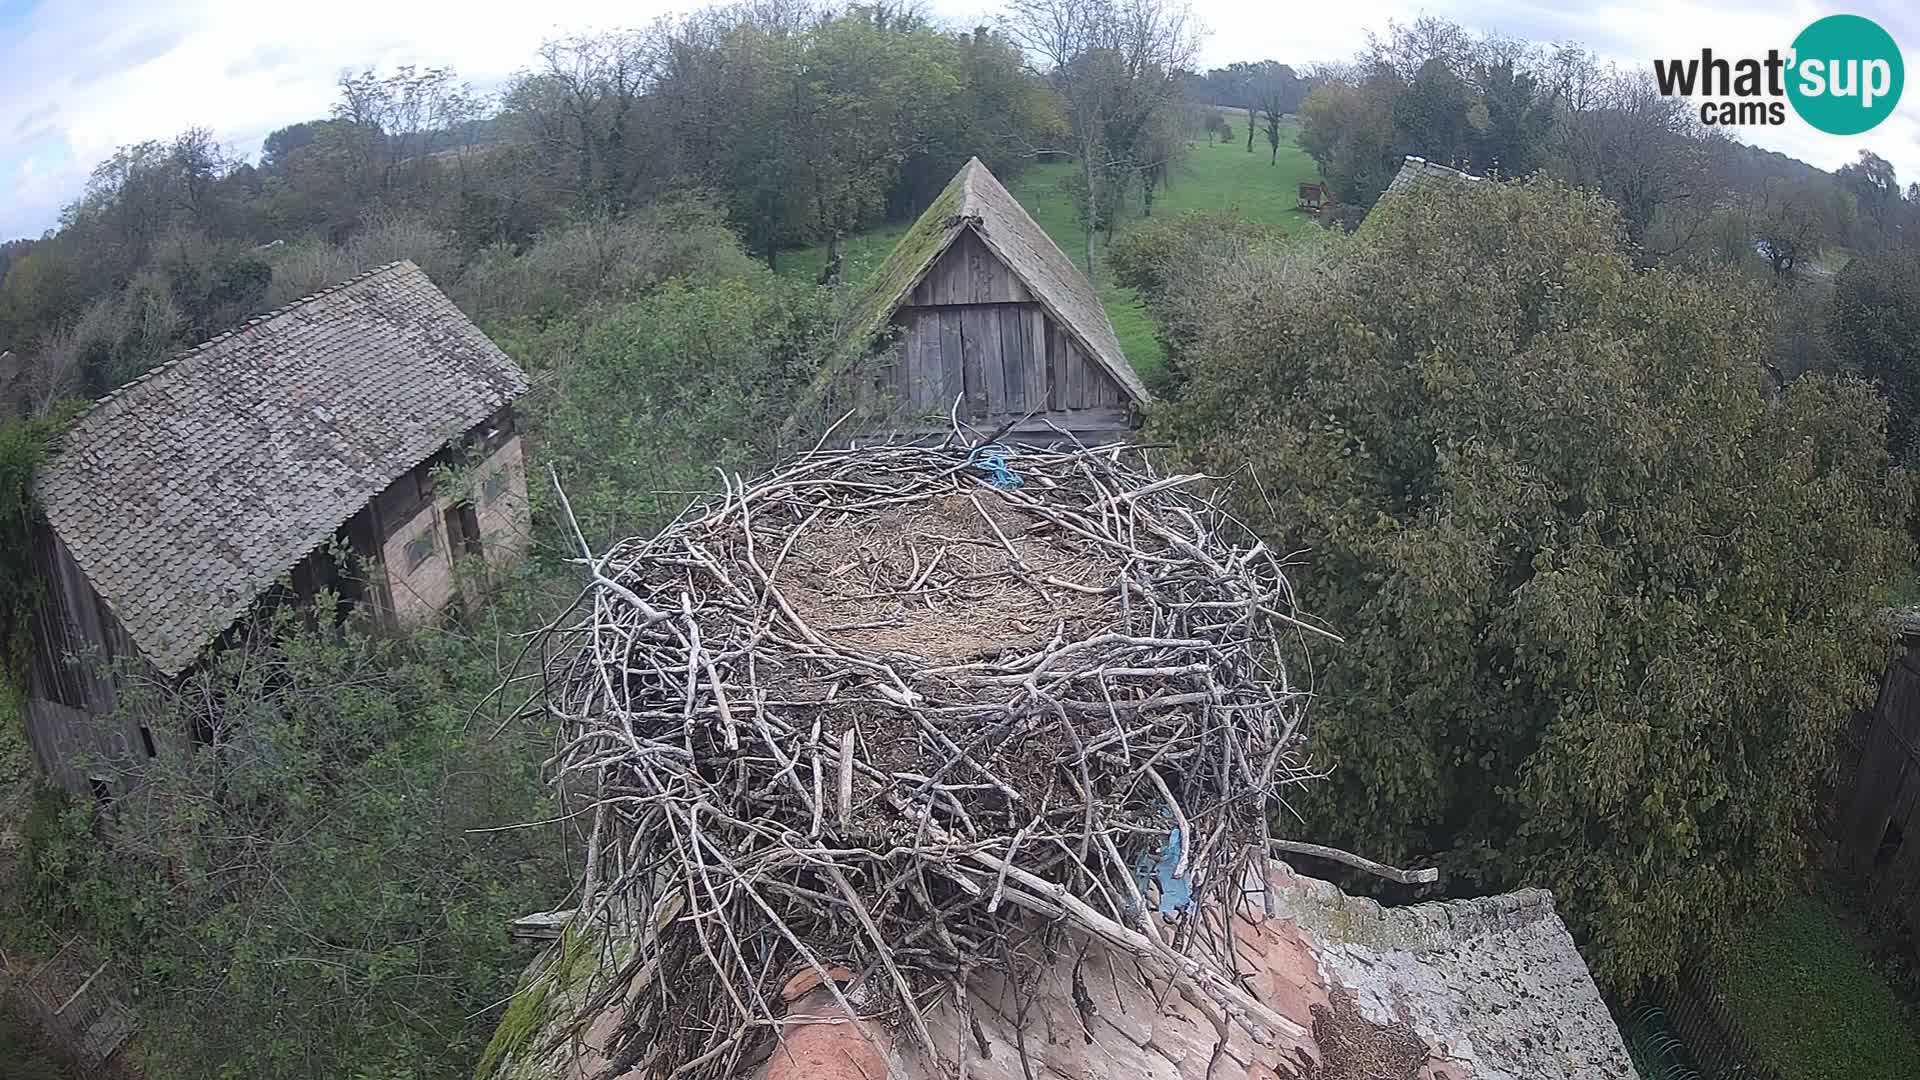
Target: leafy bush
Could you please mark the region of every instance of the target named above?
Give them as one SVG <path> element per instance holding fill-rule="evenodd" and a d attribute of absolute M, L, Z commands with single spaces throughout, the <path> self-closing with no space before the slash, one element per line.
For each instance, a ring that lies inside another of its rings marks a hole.
<path fill-rule="evenodd" d="M 1281 226 L 1250 221 L 1236 211 L 1151 217 L 1109 246 L 1108 259 L 1117 282 L 1139 292 L 1151 313 L 1166 360 L 1153 389 L 1163 396 L 1177 396 L 1187 355 L 1203 337 L 1203 326 L 1220 324 L 1223 307 L 1229 315 L 1247 304 L 1262 301 L 1274 288 L 1311 289 L 1316 268 L 1324 263 L 1323 250 L 1331 239 L 1325 232 L 1290 240 Z"/>
<path fill-rule="evenodd" d="M 462 267 L 452 237 L 420 217 L 399 212 L 377 215 L 343 245 L 330 244 L 314 236 L 290 244 L 273 254 L 273 280 L 267 295 L 267 308 L 278 308 L 379 266 L 402 260 L 413 260 L 439 287 L 447 288 L 457 281 Z"/>
<path fill-rule="evenodd" d="M 522 255 L 502 246 L 487 249 L 473 262 L 458 290 L 468 307 L 493 319 L 532 317 L 543 321 L 574 312 L 590 304 L 630 300 L 672 276 L 708 279 L 749 277 L 759 269 L 743 252 L 719 207 L 700 199 L 679 199 L 648 206 L 618 219 L 577 222 L 544 234 Z"/>
<path fill-rule="evenodd" d="M 78 932 L 103 956 L 111 956 L 141 1019 L 148 1076 L 382 1077 L 466 1075 L 527 957 L 504 938 L 507 918 L 559 905 L 571 885 L 561 838 L 550 828 L 499 828 L 553 818 L 537 773 L 540 750 L 474 717 L 498 679 L 499 657 L 514 648 L 509 633 L 538 622 L 550 608 L 523 584 L 476 622 L 394 640 L 309 627 L 286 611 L 172 691 L 126 706 L 158 708 L 157 732 L 184 751 L 147 762 L 142 785 L 113 805 L 111 830 L 95 826 L 96 809 L 49 796 L 32 816 L 8 934 L 43 925 L 59 935 Z"/>
<path fill-rule="evenodd" d="M 32 492 L 33 474 L 45 457 L 52 439 L 72 417 L 75 407 L 69 406 L 44 417 L 0 420 L 0 679 L 16 690 L 24 690 L 32 645 L 31 620 L 39 601 L 40 587 L 30 559 L 35 528 L 41 516 Z"/>
<path fill-rule="evenodd" d="M 716 488 L 716 470 L 750 472 L 770 462 L 780 449 L 777 436 L 802 386 L 812 378 L 833 338 L 831 314 L 824 291 L 780 281 L 756 266 L 749 278 L 701 282 L 678 279 L 631 303 L 602 307 L 542 328 L 524 323 L 500 328 L 501 344 L 538 374 L 531 408 L 542 458 L 556 468 L 589 539 L 602 542 L 660 525 L 694 495 Z M 539 514 L 549 546 L 578 551 L 557 514 Z M 534 484 L 536 500 L 552 497 L 545 484 Z"/>
<path fill-rule="evenodd" d="M 1851 261 L 1838 275 L 1826 327 L 1840 369 L 1868 378 L 1881 387 L 1890 401 L 1889 442 L 1896 459 L 1910 466 L 1920 463 L 1920 251 L 1897 249 Z"/>
<path fill-rule="evenodd" d="M 1155 418 L 1156 432 L 1205 469 L 1244 476 L 1238 508 L 1281 548 L 1312 553 L 1302 605 L 1329 618 L 1347 641 L 1321 650 L 1313 754 L 1334 769 L 1303 806 L 1314 835 L 1389 861 L 1431 852 L 1464 890 L 1547 885 L 1587 946 L 1597 977 L 1617 990 L 1665 973 L 1776 897 L 1801 851 L 1796 841 L 1848 710 L 1870 701 L 1889 643 L 1876 592 L 1911 553 L 1900 529 L 1910 492 L 1887 462 L 1884 405 L 1864 386 L 1803 377 L 1771 407 L 1760 392 L 1756 359 L 1768 353 L 1766 298 L 1724 279 L 1635 270 L 1621 248 L 1618 212 L 1601 198 L 1541 181 L 1522 184 L 1435 185 L 1382 205 L 1305 288 L 1253 289 L 1233 324 L 1201 323 L 1183 397 Z"/>

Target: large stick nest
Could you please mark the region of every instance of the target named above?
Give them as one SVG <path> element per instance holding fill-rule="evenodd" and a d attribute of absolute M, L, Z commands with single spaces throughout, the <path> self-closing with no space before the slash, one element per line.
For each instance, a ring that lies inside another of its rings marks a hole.
<path fill-rule="evenodd" d="M 1129 450 L 972 448 L 950 445 L 820 451 L 692 509 L 653 538 L 625 540 L 586 562 L 593 577 L 577 624 L 559 633 L 545 701 L 564 732 L 554 766 L 593 822 L 583 908 L 670 930 L 642 933 L 629 969 L 648 971 L 654 991 L 631 1003 L 632 1052 L 646 1075 L 733 1076 L 770 1049 L 784 980 L 804 970 L 855 972 L 841 1004 L 889 1017 L 935 1061 L 926 1015 L 976 969 L 1014 965 L 1010 941 L 1044 923 L 1121 950 L 1225 1026 L 1272 1027 L 1275 1019 L 1237 985 L 1219 918 L 1267 855 L 1268 819 L 1283 786 L 1307 777 L 1296 755 L 1306 700 L 1287 663 L 1308 624 L 1295 610 L 1284 561 L 1207 498 L 1204 477 L 1156 475 Z"/>

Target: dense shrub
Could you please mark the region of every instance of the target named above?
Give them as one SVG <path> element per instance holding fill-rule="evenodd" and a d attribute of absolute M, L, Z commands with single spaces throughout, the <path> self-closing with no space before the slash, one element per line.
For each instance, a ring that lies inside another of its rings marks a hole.
<path fill-rule="evenodd" d="M 1634 269 L 1621 249 L 1618 211 L 1598 197 L 1543 183 L 1433 186 L 1380 207 L 1348 245 L 1333 249 L 1311 288 L 1248 288 L 1233 321 L 1205 320 L 1188 355 L 1186 393 L 1155 422 L 1197 466 L 1243 476 L 1239 507 L 1279 548 L 1310 553 L 1302 604 L 1330 619 L 1347 640 L 1321 651 L 1313 752 L 1334 770 L 1303 806 L 1313 835 L 1387 860 L 1434 856 L 1463 891 L 1547 885 L 1587 944 L 1596 975 L 1617 990 L 1664 973 L 1775 898 L 1800 853 L 1797 837 L 1847 711 L 1870 700 L 1887 644 L 1877 591 L 1910 550 L 1899 528 L 1909 500 L 1904 479 L 1888 471 L 1884 405 L 1864 386 L 1803 377 L 1769 406 L 1756 368 L 1770 341 L 1766 298 L 1727 280 Z"/>
<path fill-rule="evenodd" d="M 697 494 L 717 487 L 717 470 L 749 472 L 764 466 L 780 452 L 779 433 L 802 386 L 813 377 L 835 338 L 825 291 L 781 281 L 756 265 L 745 278 L 698 281 L 676 278 L 636 301 L 596 308 L 541 328 L 525 322 L 500 328 L 501 343 L 535 372 L 537 385 L 530 409 L 542 458 L 556 469 L 589 538 L 599 543 L 659 525 Z M 544 538 L 564 549 L 576 548 L 556 514 L 544 514 Z M 536 498 L 552 498 L 545 483 L 536 483 Z"/>
<path fill-rule="evenodd" d="M 549 828 L 500 828 L 554 817 L 537 775 L 540 748 L 497 730 L 487 698 L 515 633 L 551 611 L 541 592 L 521 583 L 477 621 L 394 641 L 351 631 L 313 630 L 285 613 L 172 692 L 148 695 L 161 738 L 188 751 L 148 763 L 143 785 L 111 806 L 108 829 L 94 806 L 47 796 L 32 817 L 3 935 L 10 945 L 47 948 L 78 931 L 96 954 L 116 959 L 113 972 L 139 1016 L 147 1075 L 157 1078 L 221 1076 L 348 1077 L 461 1076 L 469 1070 L 528 956 L 504 938 L 506 919 L 561 904 L 571 884 L 561 837 Z"/>
<path fill-rule="evenodd" d="M 313 236 L 273 251 L 273 276 L 266 307 L 278 308 L 376 267 L 402 260 L 413 260 L 438 285 L 445 289 L 457 280 L 462 266 L 452 236 L 418 216 L 401 213 L 378 214 L 343 245 L 333 245 Z"/>
<path fill-rule="evenodd" d="M 1223 306 L 1231 312 L 1277 288 L 1311 288 L 1315 268 L 1324 262 L 1323 248 L 1333 239 L 1325 233 L 1291 241 L 1282 227 L 1250 221 L 1235 211 L 1219 213 L 1194 213 L 1146 219 L 1110 246 L 1108 257 L 1116 281 L 1139 292 L 1151 313 L 1164 354 L 1164 367 L 1156 374 L 1155 392 L 1177 397 L 1187 355 L 1202 338 L 1203 324 L 1219 324 Z"/>
<path fill-rule="evenodd" d="M 700 199 L 677 199 L 646 207 L 618 219 L 582 221 L 544 233 L 522 254 L 500 245 L 483 251 L 468 269 L 457 291 L 468 308 L 492 319 L 528 317 L 545 320 L 574 312 L 589 304 L 632 299 L 671 276 L 711 279 L 748 276 L 757 269 L 727 226 L 723 209 Z"/>

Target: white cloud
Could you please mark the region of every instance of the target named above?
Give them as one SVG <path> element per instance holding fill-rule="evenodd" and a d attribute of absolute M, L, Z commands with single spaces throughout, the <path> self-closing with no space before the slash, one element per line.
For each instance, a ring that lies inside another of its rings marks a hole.
<path fill-rule="evenodd" d="M 325 114 L 341 72 L 370 65 L 450 65 L 475 84 L 492 85 L 531 60 L 541 39 L 583 29 L 643 24 L 677 6 L 665 0 L 544 0 L 537 4 L 477 4 L 452 0 L 344 0 L 318 8 L 262 5 L 252 0 L 186 0 L 162 5 L 125 0 L 49 0 L 23 14 L 0 14 L 0 236 L 36 233 L 52 223 L 60 206 L 78 194 L 89 168 L 121 144 L 169 136 L 194 123 L 211 127 L 224 140 L 249 153 L 274 127 Z M 1625 66 L 1647 67 L 1654 56 L 1683 56 L 1707 46 L 1733 54 L 1786 46 L 1801 27 L 1831 10 L 1802 0 L 1615 0 L 1584 7 L 1505 0 L 1431 0 L 1418 4 L 1355 0 L 1304 8 L 1262 0 L 1195 0 L 1196 11 L 1212 30 L 1203 55 L 1207 64 L 1271 57 L 1298 65 L 1348 58 L 1391 18 L 1408 21 L 1425 12 L 1475 28 L 1545 41 L 1578 41 Z M 1908 90 L 1895 116 L 1864 137 L 1842 138 L 1820 134 L 1795 119 L 1785 128 L 1742 128 L 1743 138 L 1832 169 L 1866 146 L 1893 161 L 1904 179 L 1920 179 L 1920 89 Z M 1920 17 L 1897 0 L 1875 0 L 1849 9 L 1876 19 L 1904 44 L 1910 71 L 1920 56 Z M 935 13 L 963 24 L 990 20 L 997 0 L 931 0 Z"/>

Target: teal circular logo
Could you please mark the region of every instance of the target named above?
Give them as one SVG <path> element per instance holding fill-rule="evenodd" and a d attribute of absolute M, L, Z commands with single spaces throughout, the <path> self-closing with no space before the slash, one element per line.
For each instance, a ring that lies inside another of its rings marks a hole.
<path fill-rule="evenodd" d="M 1803 30 L 1793 42 L 1794 58 L 1786 89 L 1795 111 L 1812 126 L 1831 135 L 1854 135 L 1870 130 L 1892 113 L 1901 95 L 1904 79 L 1902 55 L 1891 36 L 1874 21 L 1855 15 L 1835 15 L 1819 19 Z"/>

